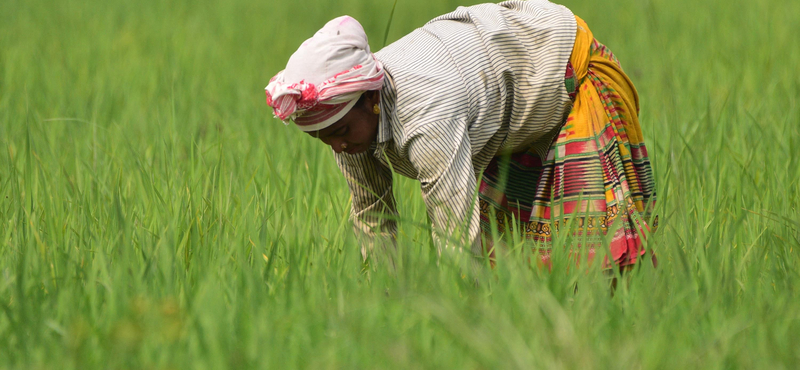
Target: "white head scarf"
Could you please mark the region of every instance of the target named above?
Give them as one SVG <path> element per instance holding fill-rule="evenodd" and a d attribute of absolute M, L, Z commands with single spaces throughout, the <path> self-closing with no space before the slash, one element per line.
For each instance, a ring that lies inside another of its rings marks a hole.
<path fill-rule="evenodd" d="M 370 51 L 367 36 L 359 22 L 352 17 L 344 16 L 331 20 L 311 38 L 305 41 L 290 58 L 285 69 L 272 78 L 266 88 L 267 104 L 273 108 L 275 116 L 284 121 L 293 120 L 302 131 L 317 131 L 329 126 L 343 117 L 352 107 L 364 91 L 381 89 L 383 83 L 384 73 L 382 65 Z"/>

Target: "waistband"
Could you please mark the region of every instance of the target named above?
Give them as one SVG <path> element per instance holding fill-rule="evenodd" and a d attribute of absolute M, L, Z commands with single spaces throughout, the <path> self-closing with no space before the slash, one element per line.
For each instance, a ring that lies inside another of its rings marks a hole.
<path fill-rule="evenodd" d="M 588 72 L 589 59 L 591 50 L 591 46 L 594 39 L 593 35 L 587 24 L 579 17 L 575 16 L 577 27 L 576 37 L 571 55 L 566 67 L 565 78 L 565 86 L 571 101 L 575 99 L 581 82 Z"/>

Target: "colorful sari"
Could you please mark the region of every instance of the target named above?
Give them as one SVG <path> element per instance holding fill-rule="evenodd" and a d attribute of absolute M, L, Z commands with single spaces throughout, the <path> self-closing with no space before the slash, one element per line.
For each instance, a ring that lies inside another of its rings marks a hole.
<path fill-rule="evenodd" d="M 516 232 L 531 240 L 544 264 L 550 266 L 551 253 L 567 253 L 578 262 L 584 258 L 591 262 L 598 248 L 609 248 L 603 266 L 607 268 L 614 264 L 621 267 L 635 264 L 638 258 L 644 255 L 643 238 L 657 227 L 657 217 L 651 219 L 655 198 L 655 183 L 638 119 L 639 105 L 637 91 L 611 51 L 595 39 L 584 21 L 577 17 L 578 29 L 575 44 L 567 69 L 565 84 L 575 102 L 565 122 L 544 159 L 533 150 L 512 154 L 509 158 L 495 157 L 484 172 L 479 190 L 481 228 L 487 238 L 495 227 L 500 234 Z M 554 250 L 555 235 L 560 232 L 569 232 L 571 242 Z"/>

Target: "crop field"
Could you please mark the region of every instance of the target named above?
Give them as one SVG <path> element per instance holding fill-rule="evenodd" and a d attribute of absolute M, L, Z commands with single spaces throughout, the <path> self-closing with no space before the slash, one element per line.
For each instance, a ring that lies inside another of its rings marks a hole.
<path fill-rule="evenodd" d="M 659 227 L 648 241 L 660 260 L 657 269 L 648 262 L 622 278 L 613 296 L 600 266 L 575 268 L 556 253 L 552 273 L 528 264 L 529 247 L 514 240 L 499 252 L 497 266 L 470 270 L 467 253 L 434 251 L 417 182 L 395 176 L 395 191 L 401 215 L 396 270 L 363 263 L 349 220 L 349 192 L 328 147 L 274 118 L 264 101 L 264 87 L 300 44 L 331 18 L 347 13 L 363 22 L 374 52 L 381 48 L 394 1 L 114 0 L 7 0 L 0 2 L 0 369 L 430 368 L 659 369 L 799 368 L 800 360 L 800 2 L 787 0 L 565 0 L 561 2 L 587 21 L 597 38 L 616 53 L 641 94 L 641 123 L 657 180 Z M 390 43 L 434 17 L 476 0 L 399 0 L 386 38 Z"/>

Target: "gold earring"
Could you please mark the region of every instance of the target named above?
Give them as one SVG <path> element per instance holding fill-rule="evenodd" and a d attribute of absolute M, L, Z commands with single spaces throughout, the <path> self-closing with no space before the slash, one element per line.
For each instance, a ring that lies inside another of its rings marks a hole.
<path fill-rule="evenodd" d="M 377 115 L 380 114 L 380 108 L 378 104 L 375 104 L 373 107 L 373 113 Z"/>

